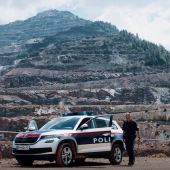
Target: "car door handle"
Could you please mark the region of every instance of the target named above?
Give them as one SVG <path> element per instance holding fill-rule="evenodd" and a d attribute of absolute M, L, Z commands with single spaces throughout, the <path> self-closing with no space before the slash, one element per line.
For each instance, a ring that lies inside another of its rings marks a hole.
<path fill-rule="evenodd" d="M 103 134 L 103 136 L 110 136 L 110 134 Z"/>

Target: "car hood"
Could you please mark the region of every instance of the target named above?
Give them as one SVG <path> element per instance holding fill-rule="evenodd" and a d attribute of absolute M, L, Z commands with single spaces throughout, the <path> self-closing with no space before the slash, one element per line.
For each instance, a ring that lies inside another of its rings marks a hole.
<path fill-rule="evenodd" d="M 51 130 L 40 130 L 28 132 L 19 133 L 17 136 L 19 137 L 20 135 L 20 137 L 24 136 L 27 137 L 25 136 L 29 137 L 32 137 L 46 135 L 54 135 L 63 136 L 67 135 L 73 131 L 74 130 L 55 130 L 49 129 Z"/>
<path fill-rule="evenodd" d="M 42 135 L 56 135 L 63 136 L 67 135 L 73 131 L 74 130 L 48 130 L 46 131 L 40 131 L 38 132 Z"/>

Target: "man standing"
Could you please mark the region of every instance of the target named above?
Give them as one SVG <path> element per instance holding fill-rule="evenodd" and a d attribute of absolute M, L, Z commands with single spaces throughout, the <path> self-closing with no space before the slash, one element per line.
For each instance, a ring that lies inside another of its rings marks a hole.
<path fill-rule="evenodd" d="M 134 121 L 133 121 L 131 116 L 130 113 L 127 112 L 125 116 L 126 117 L 126 121 L 124 122 L 123 126 L 122 130 L 123 128 L 124 139 L 126 147 L 127 152 L 129 157 L 129 161 L 128 165 L 130 166 L 134 165 L 135 161 L 134 145 L 136 136 L 137 134 L 138 139 L 138 143 L 140 143 L 140 139 L 139 128 L 137 127 L 137 123 Z"/>

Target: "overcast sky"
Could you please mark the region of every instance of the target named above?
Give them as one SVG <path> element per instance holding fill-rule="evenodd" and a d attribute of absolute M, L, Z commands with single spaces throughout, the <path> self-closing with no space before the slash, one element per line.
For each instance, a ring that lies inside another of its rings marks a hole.
<path fill-rule="evenodd" d="M 38 12 L 50 9 L 67 10 L 72 12 L 80 17 L 87 19 L 94 20 L 101 20 L 110 22 L 115 25 L 120 29 L 126 29 L 130 32 L 134 33 L 138 33 L 140 37 L 151 41 L 163 45 L 170 50 L 170 0 L 0 0 L 0 24 L 5 24 L 17 20 L 23 20 L 29 17 L 36 15 Z"/>

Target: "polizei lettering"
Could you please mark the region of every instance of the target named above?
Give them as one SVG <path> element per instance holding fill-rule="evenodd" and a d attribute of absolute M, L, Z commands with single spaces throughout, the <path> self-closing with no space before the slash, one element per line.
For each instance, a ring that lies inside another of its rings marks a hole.
<path fill-rule="evenodd" d="M 110 137 L 101 137 L 99 138 L 93 138 L 93 143 L 110 143 Z"/>

